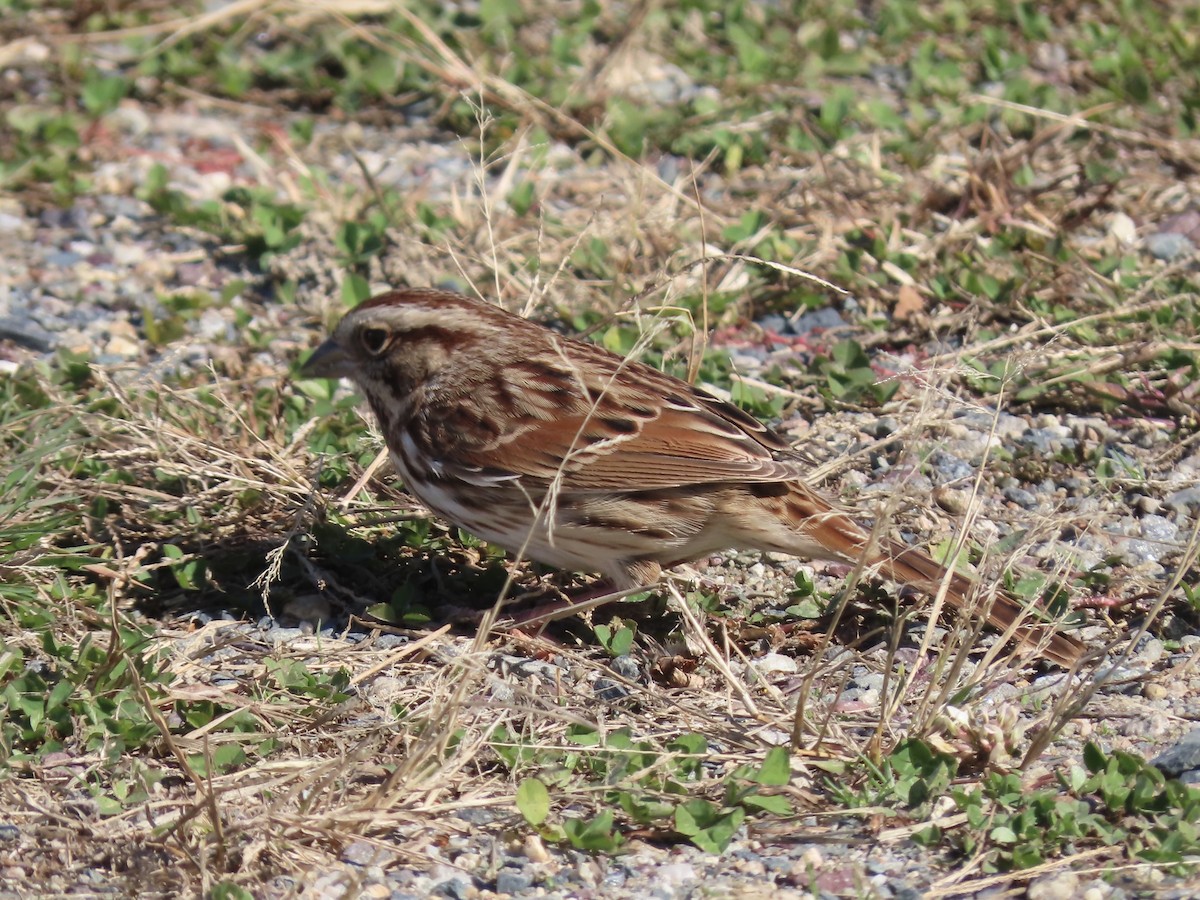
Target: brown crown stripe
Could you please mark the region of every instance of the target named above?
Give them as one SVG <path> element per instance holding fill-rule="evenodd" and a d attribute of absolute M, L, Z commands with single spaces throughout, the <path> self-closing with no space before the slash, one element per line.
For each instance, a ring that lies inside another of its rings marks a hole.
<path fill-rule="evenodd" d="M 436 305 L 440 307 L 456 307 L 462 309 L 476 310 L 481 303 L 455 293 L 433 289 L 402 289 L 383 293 L 369 299 L 358 305 L 355 310 L 371 309 L 406 304 L 411 304 L 415 301 L 429 301 L 431 306 Z"/>
<path fill-rule="evenodd" d="M 445 352 L 450 353 L 461 349 L 472 343 L 473 333 L 463 329 L 454 329 L 439 325 L 423 325 L 411 328 L 394 327 L 401 352 L 405 343 L 429 342 L 440 346 Z"/>

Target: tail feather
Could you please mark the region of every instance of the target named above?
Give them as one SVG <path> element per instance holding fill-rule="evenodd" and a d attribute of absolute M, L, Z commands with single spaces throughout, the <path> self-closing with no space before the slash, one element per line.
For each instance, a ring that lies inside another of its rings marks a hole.
<path fill-rule="evenodd" d="M 1037 621 L 1035 613 L 1010 596 L 998 592 L 988 603 L 973 604 L 972 597 L 978 594 L 978 584 L 969 577 L 948 570 L 923 551 L 882 538 L 870 553 L 867 562 L 893 581 L 912 585 L 934 595 L 946 583 L 946 601 L 956 609 L 985 617 L 989 624 L 1007 633 L 1026 652 L 1041 654 L 1061 666 L 1072 667 L 1087 650 L 1079 640 L 1060 632 L 1051 624 Z M 793 531 L 790 536 L 766 542 L 773 548 L 808 556 L 820 556 L 814 545 L 830 556 L 853 561 L 866 554 L 871 543 L 869 532 L 804 482 L 790 482 L 784 521 L 805 524 L 801 532 L 806 545 L 797 547 Z"/>
<path fill-rule="evenodd" d="M 1079 661 L 1086 649 L 1080 641 L 1056 630 L 1053 625 L 1036 621 L 1036 615 L 1012 597 L 998 592 L 992 599 L 982 598 L 977 608 L 980 613 L 986 614 L 987 622 L 994 627 L 1011 635 L 1011 640 L 1024 650 L 1044 655 L 1059 665 L 1069 668 Z M 961 574 L 949 571 L 921 550 L 894 543 L 887 552 L 879 554 L 878 563 L 882 572 L 892 580 L 913 585 L 934 594 L 947 579 L 946 599 L 955 609 L 970 611 L 974 606 L 970 599 L 978 587 L 973 580 Z"/>

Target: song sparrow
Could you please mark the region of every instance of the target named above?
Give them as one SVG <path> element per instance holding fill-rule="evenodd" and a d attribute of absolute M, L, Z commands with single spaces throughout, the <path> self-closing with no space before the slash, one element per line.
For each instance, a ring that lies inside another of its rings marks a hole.
<path fill-rule="evenodd" d="M 570 339 L 488 303 L 441 290 L 392 291 L 366 301 L 347 314 L 301 369 L 302 377 L 349 377 L 368 398 L 405 485 L 433 512 L 485 540 L 563 570 L 602 573 L 618 588 L 650 585 L 660 577 L 661 568 L 733 547 L 777 551 L 807 558 L 854 560 L 862 555 L 887 578 L 935 593 L 945 580 L 947 603 L 967 609 L 975 584 L 963 575 L 951 573 L 922 551 L 883 537 L 871 544 L 870 532 L 803 481 L 808 465 L 787 443 L 748 413 L 678 379 L 585 342 Z M 985 610 L 988 622 L 1065 667 L 1074 663 L 1084 651 L 1080 642 L 1038 622 L 1015 600 L 999 593 Z"/>

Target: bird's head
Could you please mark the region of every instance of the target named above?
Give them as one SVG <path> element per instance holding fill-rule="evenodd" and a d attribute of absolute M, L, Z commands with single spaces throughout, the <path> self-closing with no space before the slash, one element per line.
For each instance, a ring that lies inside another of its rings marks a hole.
<path fill-rule="evenodd" d="M 321 344 L 300 368 L 300 378 L 349 378 L 369 394 L 382 387 L 403 394 L 448 372 L 464 375 L 478 351 L 502 330 L 511 315 L 490 304 L 450 292 L 435 290 L 400 290 L 379 295 L 359 305 L 344 316 L 328 340 Z"/>

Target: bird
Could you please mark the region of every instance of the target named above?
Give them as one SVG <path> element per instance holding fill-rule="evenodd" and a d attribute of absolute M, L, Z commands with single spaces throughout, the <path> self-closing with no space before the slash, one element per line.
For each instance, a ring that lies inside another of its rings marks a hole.
<path fill-rule="evenodd" d="M 302 378 L 348 378 L 368 400 L 404 486 L 434 514 L 488 542 L 553 568 L 600 575 L 618 590 L 653 586 L 666 568 L 732 548 L 779 552 L 802 558 L 865 563 L 890 580 L 935 595 L 944 583 L 946 604 L 970 615 L 978 587 L 971 576 L 948 570 L 919 548 L 877 534 L 816 490 L 805 479 L 813 464 L 772 429 L 738 406 L 649 365 L 559 333 L 486 300 L 435 288 L 402 288 L 376 295 L 349 311 L 299 369 Z M 1025 652 L 1069 668 L 1083 656 L 1085 646 L 1001 591 L 981 613 Z"/>

